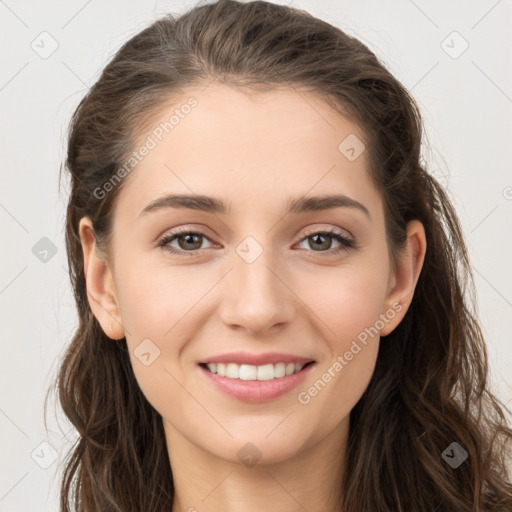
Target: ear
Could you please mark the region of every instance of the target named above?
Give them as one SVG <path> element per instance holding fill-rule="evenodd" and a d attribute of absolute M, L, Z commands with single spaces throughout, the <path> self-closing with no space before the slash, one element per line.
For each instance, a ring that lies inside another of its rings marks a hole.
<path fill-rule="evenodd" d="M 84 271 L 86 283 L 88 301 L 92 311 L 105 333 L 109 338 L 117 340 L 123 338 L 125 334 L 121 318 L 119 305 L 112 275 L 107 259 L 102 254 L 97 244 L 91 219 L 88 217 L 84 217 L 80 220 L 79 227 L 79 235 L 81 240 L 84 259 Z"/>
<path fill-rule="evenodd" d="M 392 332 L 399 324 L 405 315 L 411 303 L 419 276 L 422 269 L 426 251 L 426 240 L 425 231 L 422 223 L 417 220 L 412 220 L 407 225 L 407 236 L 406 245 L 403 250 L 396 265 L 396 269 L 390 276 L 388 288 L 388 293 L 385 302 L 385 315 L 389 320 L 380 331 L 381 336 L 385 336 Z M 396 313 L 391 317 L 391 312 Z"/>

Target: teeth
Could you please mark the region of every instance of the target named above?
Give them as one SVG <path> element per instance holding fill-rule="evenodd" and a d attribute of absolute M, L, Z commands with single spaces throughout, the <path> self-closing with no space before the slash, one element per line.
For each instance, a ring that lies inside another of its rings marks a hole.
<path fill-rule="evenodd" d="M 299 372 L 305 366 L 304 364 L 284 363 L 269 364 L 258 366 L 244 364 L 240 365 L 233 363 L 206 363 L 210 372 L 232 379 L 239 379 L 249 381 L 257 380 L 261 381 L 284 377 Z"/>
<path fill-rule="evenodd" d="M 278 364 L 272 365 L 274 370 L 274 378 L 280 378 L 285 376 L 286 364 L 284 363 L 276 363 Z"/>
<path fill-rule="evenodd" d="M 234 378 L 238 378 L 242 380 L 257 380 L 258 370 L 257 366 L 242 364 L 238 369 L 237 367 L 238 373 L 238 375 L 235 374 Z"/>
<path fill-rule="evenodd" d="M 239 378 L 239 372 L 238 365 L 231 363 L 230 363 L 226 365 L 226 372 L 225 376 L 232 379 L 237 378 Z"/>

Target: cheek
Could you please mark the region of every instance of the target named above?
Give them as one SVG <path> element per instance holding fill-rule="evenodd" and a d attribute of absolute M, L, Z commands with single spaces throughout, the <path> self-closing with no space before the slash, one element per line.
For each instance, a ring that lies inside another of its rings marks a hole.
<path fill-rule="evenodd" d="M 347 343 L 356 338 L 367 329 L 376 325 L 384 306 L 388 276 L 387 269 L 384 262 L 374 266 L 368 265 L 366 261 L 361 261 L 356 264 L 346 265 L 340 268 L 318 269 L 296 285 L 297 294 L 307 307 L 309 318 L 316 318 L 316 323 L 321 329 L 333 350 L 345 352 Z"/>
<path fill-rule="evenodd" d="M 151 266 L 145 265 L 134 265 L 126 268 L 118 278 L 120 285 L 118 292 L 121 313 L 125 327 L 133 340 L 147 338 L 154 338 L 160 340 L 164 340 L 171 336 L 175 336 L 175 330 L 182 323 L 186 323 L 187 316 L 200 301 L 211 285 L 210 280 L 201 279 L 197 271 L 193 272 L 192 267 L 178 267 L 174 269 L 164 268 L 160 265 Z"/>
<path fill-rule="evenodd" d="M 373 375 L 379 349 L 380 337 L 376 324 L 379 318 L 381 302 L 371 286 L 363 287 L 360 281 L 358 286 L 353 288 L 349 286 L 331 290 L 333 301 L 329 303 L 326 297 L 322 297 L 326 307 L 325 314 L 322 318 L 327 326 L 323 328 L 323 337 L 326 342 L 326 356 L 320 363 L 314 377 L 298 391 L 297 400 L 303 412 L 316 429 L 325 434 L 347 417 L 366 389 Z"/>
<path fill-rule="evenodd" d="M 216 281 L 209 276 L 201 275 L 191 267 L 164 268 L 160 266 L 138 265 L 132 260 L 118 265 L 117 290 L 121 313 L 126 332 L 126 339 L 134 374 L 143 393 L 155 409 L 162 413 L 168 409 L 170 396 L 174 401 L 187 398 L 178 382 L 183 382 L 184 378 L 178 363 L 183 349 L 197 331 L 200 324 L 197 314 L 201 312 L 200 301 Z"/>
<path fill-rule="evenodd" d="M 368 265 L 346 267 L 330 272 L 329 276 L 316 275 L 315 286 L 303 290 L 304 301 L 315 314 L 317 328 L 321 330 L 320 338 L 325 340 L 326 356 L 321 362 L 314 380 L 302 388 L 297 401 L 311 412 L 324 417 L 327 426 L 335 424 L 347 415 L 361 397 L 372 377 L 379 349 L 381 323 L 388 275 L 383 264 L 379 263 L 372 268 Z"/>

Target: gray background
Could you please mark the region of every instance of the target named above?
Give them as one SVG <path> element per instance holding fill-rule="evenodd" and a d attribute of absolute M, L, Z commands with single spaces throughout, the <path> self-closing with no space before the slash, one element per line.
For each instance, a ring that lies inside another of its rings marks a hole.
<path fill-rule="evenodd" d="M 166 12 L 180 13 L 195 2 L 126 0 L 0 1 L 0 128 L 1 152 L 0 221 L 2 240 L 0 275 L 0 305 L 2 325 L 0 408 L 0 511 L 56 511 L 60 466 L 75 435 L 65 419 L 53 413 L 55 402 L 50 402 L 49 431 L 44 430 L 43 398 L 57 371 L 57 363 L 76 326 L 76 316 L 68 278 L 63 233 L 66 187 L 58 194 L 58 171 L 64 156 L 65 133 L 70 115 L 117 47 L 153 20 Z M 512 115 L 511 36 L 512 5 L 510 0 L 470 1 L 323 1 L 304 0 L 287 3 L 307 10 L 363 40 L 416 97 L 423 112 L 427 137 L 423 153 L 431 171 L 449 191 L 462 222 L 475 275 L 480 318 L 488 342 L 492 385 L 502 400 L 512 406 L 512 345 L 509 340 L 512 325 L 511 230 L 512 207 L 511 138 Z"/>

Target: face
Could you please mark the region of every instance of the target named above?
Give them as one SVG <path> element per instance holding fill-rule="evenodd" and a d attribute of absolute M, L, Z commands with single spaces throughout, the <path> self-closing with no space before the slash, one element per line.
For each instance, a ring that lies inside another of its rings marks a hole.
<path fill-rule="evenodd" d="M 415 276 L 402 279 L 391 269 L 385 232 L 382 200 L 369 175 L 367 152 L 363 149 L 364 133 L 313 95 L 285 89 L 251 95 L 223 85 L 212 84 L 204 90 L 191 90 L 155 114 L 150 130 L 140 135 L 140 145 L 152 146 L 127 178 L 116 204 L 110 262 L 103 282 L 95 262 L 89 265 L 88 288 L 99 300 L 90 302 L 106 333 L 126 338 L 135 375 L 146 398 L 163 417 L 168 442 L 179 439 L 212 456 L 238 463 L 246 450 L 259 454 L 262 463 L 288 460 L 333 435 L 347 431 L 350 412 L 369 384 L 376 361 L 381 336 L 393 331 L 405 313 Z M 205 196 L 215 200 L 214 208 L 167 199 L 168 195 Z M 182 109 L 171 128 L 164 123 L 193 96 L 193 107 Z M 322 202 L 307 199 L 336 195 L 336 199 Z M 218 364 L 209 369 L 204 365 L 215 360 Z M 299 361 L 306 367 L 289 365 Z"/>

